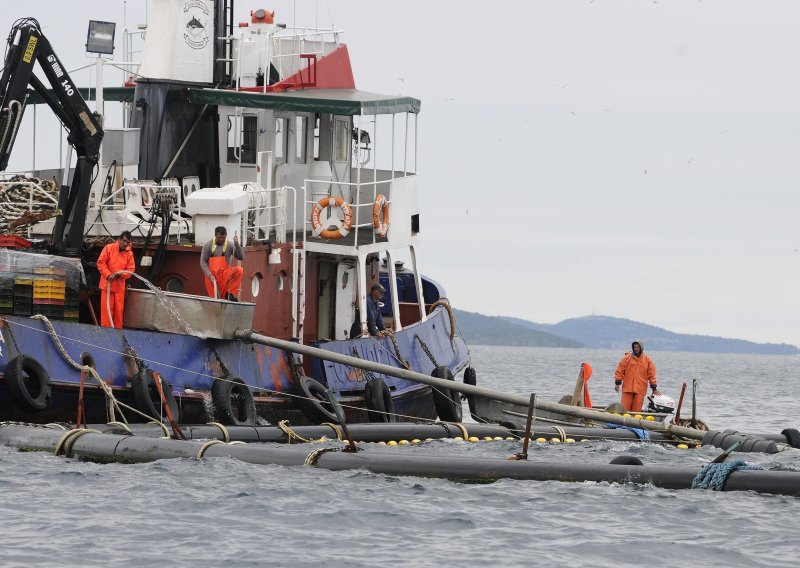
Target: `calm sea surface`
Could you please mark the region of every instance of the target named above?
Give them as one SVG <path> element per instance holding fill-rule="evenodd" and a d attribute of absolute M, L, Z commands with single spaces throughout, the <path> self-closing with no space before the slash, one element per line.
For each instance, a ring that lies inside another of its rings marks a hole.
<path fill-rule="evenodd" d="M 421 478 L 401 478 L 358 471 L 332 472 L 310 468 L 262 467 L 224 459 L 163 461 L 137 465 L 101 465 L 67 460 L 42 453 L 21 453 L 0 447 L 0 566 L 365 566 L 741 566 L 800 566 L 800 499 L 744 493 L 665 490 L 647 486 L 583 483 L 507 481 L 476 485 Z M 798 427 L 800 358 L 653 352 L 661 390 L 677 399 L 681 383 L 698 379 L 698 416 L 715 428 L 776 433 L 787 427 Z M 590 385 L 595 404 L 614 401 L 612 373 L 621 352 L 476 346 L 471 350 L 480 385 L 520 393 L 534 392 L 551 401 L 572 390 L 582 360 L 595 368 Z M 637 455 L 641 461 L 700 466 L 719 453 L 714 449 L 681 450 L 654 445 L 601 441 L 578 445 L 543 445 L 532 448 L 530 460 L 606 463 L 619 454 Z M 418 447 L 388 448 L 370 444 L 368 450 L 504 457 L 520 449 L 514 442 L 461 443 L 437 440 Z M 800 470 L 800 450 L 776 455 L 740 454 L 750 463 Z"/>

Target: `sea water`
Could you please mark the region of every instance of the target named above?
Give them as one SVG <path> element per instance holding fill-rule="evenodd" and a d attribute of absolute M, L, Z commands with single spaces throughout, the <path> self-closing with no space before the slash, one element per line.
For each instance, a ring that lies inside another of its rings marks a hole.
<path fill-rule="evenodd" d="M 503 480 L 486 484 L 467 484 L 435 479 L 378 475 L 363 471 L 332 472 L 310 467 L 257 466 L 222 458 L 161 460 L 153 463 L 102 465 L 0 447 L 0 566 L 327 566 L 471 566 L 797 566 L 800 561 L 800 499 L 747 492 L 675 491 L 640 485 L 544 482 Z M 800 357 L 784 357 L 653 352 L 661 391 L 677 399 L 681 383 L 690 383 L 682 415 L 690 411 L 692 379 L 697 379 L 697 416 L 715 428 L 774 433 L 798 425 Z M 547 401 L 572 392 L 582 360 L 595 368 L 588 386 L 596 405 L 614 401 L 613 370 L 622 353 L 565 349 L 478 347 L 471 348 L 479 385 L 524 394 L 535 392 Z M 720 452 L 715 447 L 685 450 L 653 444 L 600 441 L 577 444 L 538 444 L 531 447 L 529 459 L 553 462 L 606 464 L 618 455 L 635 455 L 644 462 L 700 467 Z M 369 451 L 503 458 L 519 451 L 520 445 L 512 441 L 470 443 L 447 440 L 395 448 L 366 444 Z M 774 455 L 738 454 L 749 463 L 800 471 L 800 450 Z"/>

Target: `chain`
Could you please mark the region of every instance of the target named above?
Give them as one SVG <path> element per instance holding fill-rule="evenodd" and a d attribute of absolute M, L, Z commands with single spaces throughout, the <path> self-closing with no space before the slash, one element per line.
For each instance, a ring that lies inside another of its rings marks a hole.
<path fill-rule="evenodd" d="M 428 347 L 425 343 L 419 336 L 420 335 L 415 335 L 415 339 L 420 343 L 420 345 L 427 356 L 431 361 L 435 368 L 440 366 L 439 365 L 436 360 L 432 353 Z"/>
<path fill-rule="evenodd" d="M 20 349 L 10 324 L 4 317 L 2 320 L 6 325 L 6 329 L 8 329 L 9 334 L 12 340 L 12 342 L 17 353 L 17 355 L 23 355 Z"/>
<path fill-rule="evenodd" d="M 366 369 L 361 369 L 361 372 L 366 375 L 366 379 L 367 381 L 371 381 L 375 379 L 375 377 L 372 372 Z M 353 357 L 356 358 L 361 359 L 355 347 L 351 347 L 351 352 Z"/>
<path fill-rule="evenodd" d="M 288 364 L 294 380 L 298 380 L 302 376 L 302 372 L 300 370 L 296 361 L 293 353 L 287 352 L 287 358 Z"/>
<path fill-rule="evenodd" d="M 405 369 L 410 370 L 410 366 L 407 360 L 401 356 L 399 345 L 394 334 L 390 331 L 386 330 L 386 334 L 390 339 L 392 343 L 395 350 L 396 356 L 398 361 Z"/>

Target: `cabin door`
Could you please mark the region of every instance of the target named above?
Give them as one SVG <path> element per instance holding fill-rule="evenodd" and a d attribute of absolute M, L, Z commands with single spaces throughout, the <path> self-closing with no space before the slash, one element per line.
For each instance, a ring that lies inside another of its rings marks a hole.
<path fill-rule="evenodd" d="M 319 273 L 318 330 L 318 340 L 329 340 L 334 338 L 334 318 L 336 303 L 336 275 L 337 267 L 336 263 L 328 261 L 320 261 L 319 266 Z"/>
<path fill-rule="evenodd" d="M 351 261 L 339 262 L 337 267 L 335 313 L 335 339 L 340 340 L 348 339 L 350 335 L 350 330 L 355 320 L 355 303 L 357 299 L 357 267 L 355 263 Z"/>

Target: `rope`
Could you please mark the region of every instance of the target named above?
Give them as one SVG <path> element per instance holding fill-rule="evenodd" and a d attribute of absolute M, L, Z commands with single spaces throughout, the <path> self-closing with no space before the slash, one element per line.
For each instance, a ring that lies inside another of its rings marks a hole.
<path fill-rule="evenodd" d="M 313 441 L 308 439 L 304 438 L 293 431 L 288 425 L 289 420 L 283 420 L 278 422 L 278 427 L 286 434 L 288 439 L 288 443 L 293 443 L 293 440 L 299 440 L 306 443 L 313 443 Z"/>
<path fill-rule="evenodd" d="M 209 422 L 206 424 L 210 425 L 215 426 L 219 428 L 223 435 L 223 441 L 227 444 L 230 440 L 230 435 L 228 429 L 222 424 L 218 422 Z"/>
<path fill-rule="evenodd" d="M 555 425 L 553 427 L 558 433 L 560 437 L 560 441 L 563 443 L 566 442 L 566 434 L 565 429 L 559 426 Z"/>
<path fill-rule="evenodd" d="M 79 429 L 69 430 L 60 438 L 54 450 L 54 455 L 58 456 L 63 452 L 63 457 L 70 457 L 69 454 L 75 441 L 84 434 L 91 433 L 101 433 L 99 430 L 81 428 Z"/>
<path fill-rule="evenodd" d="M 103 391 L 106 397 L 106 406 L 108 422 L 116 422 L 115 409 L 118 410 L 124 421 L 126 421 L 124 414 L 111 388 L 99 375 L 93 367 L 86 365 L 81 365 L 74 361 L 66 351 L 49 319 L 45 316 L 38 314 L 30 317 L 41 321 L 47 327 L 50 336 L 61 354 L 68 364 L 77 370 L 87 373 L 93 377 Z"/>
<path fill-rule="evenodd" d="M 342 441 L 343 441 L 343 435 L 341 430 L 338 425 L 328 422 L 327 422 L 320 424 L 331 427 L 334 431 L 337 437 L 337 440 Z"/>
<path fill-rule="evenodd" d="M 742 460 L 737 459 L 729 462 L 717 463 L 710 463 L 704 466 L 693 479 L 691 488 L 705 489 L 709 489 L 717 491 L 722 491 L 728 478 L 732 472 L 740 470 L 763 470 L 763 467 L 756 465 L 749 465 Z"/>
<path fill-rule="evenodd" d="M 636 435 L 638 440 L 650 440 L 651 438 L 649 431 L 629 426 L 609 423 L 605 427 L 617 429 L 622 429 L 632 431 Z"/>
<path fill-rule="evenodd" d="M 214 445 L 219 444 L 224 444 L 225 442 L 218 440 L 212 440 L 205 443 L 200 447 L 196 456 L 196 459 L 199 460 L 203 458 L 205 453 L 208 448 Z"/>
<path fill-rule="evenodd" d="M 462 423 L 458 423 L 452 422 L 454 423 L 448 423 L 457 427 L 461 431 L 463 438 L 465 441 L 469 439 L 469 436 L 466 428 Z"/>
<path fill-rule="evenodd" d="M 318 460 L 324 453 L 340 451 L 341 448 L 319 448 L 312 451 L 306 458 L 303 465 L 308 467 L 316 465 Z"/>
<path fill-rule="evenodd" d="M 128 425 L 124 423 L 116 421 L 112 421 L 114 422 L 109 422 L 108 425 L 115 426 L 119 427 L 127 432 L 132 435 L 133 434 Z"/>
<path fill-rule="evenodd" d="M 167 429 L 166 425 L 162 422 L 154 420 L 152 420 L 147 424 L 154 424 L 159 426 L 160 427 L 165 438 L 171 438 L 171 437 L 168 430 Z"/>
<path fill-rule="evenodd" d="M 428 314 L 432 313 L 436 307 L 441 306 L 445 308 L 448 313 L 450 322 L 450 340 L 452 344 L 455 336 L 455 331 L 456 327 L 455 318 L 452 308 L 448 300 L 446 299 L 440 299 L 433 303 L 428 310 Z"/>
<path fill-rule="evenodd" d="M 62 424 L 56 423 L 48 423 L 43 426 L 53 429 L 62 430 L 67 430 L 68 428 Z"/>

